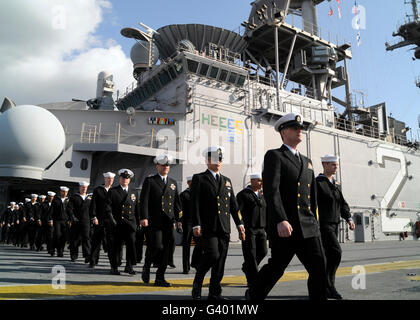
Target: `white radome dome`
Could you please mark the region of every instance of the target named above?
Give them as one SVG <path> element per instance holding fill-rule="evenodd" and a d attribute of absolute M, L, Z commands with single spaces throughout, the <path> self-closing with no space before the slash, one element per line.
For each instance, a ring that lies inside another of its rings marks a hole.
<path fill-rule="evenodd" d="M 41 180 L 44 171 L 60 154 L 64 150 L 65 144 L 65 132 L 60 122 L 52 113 L 45 109 L 34 105 L 22 105 L 13 107 L 0 114 L 0 151 L 0 176 L 37 179 Z"/>

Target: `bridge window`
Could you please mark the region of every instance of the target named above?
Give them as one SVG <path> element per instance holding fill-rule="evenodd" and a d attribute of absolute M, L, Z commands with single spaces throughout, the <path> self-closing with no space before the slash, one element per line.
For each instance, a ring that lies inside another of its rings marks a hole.
<path fill-rule="evenodd" d="M 238 74 L 237 74 L 233 72 L 230 73 L 232 74 L 230 74 L 228 82 L 234 84 L 236 81 Z"/>
<path fill-rule="evenodd" d="M 219 68 L 215 67 L 211 67 L 210 73 L 209 76 L 214 79 L 216 79 L 218 74 Z"/>
<path fill-rule="evenodd" d="M 239 86 L 243 86 L 245 81 L 245 76 L 241 75 L 239 75 L 239 78 L 237 84 Z"/>
<path fill-rule="evenodd" d="M 199 63 L 196 61 L 188 59 L 187 61 L 188 69 L 190 72 L 195 73 L 197 72 L 197 70 Z"/>
<path fill-rule="evenodd" d="M 199 74 L 203 76 L 206 76 L 209 68 L 209 65 L 202 63 L 201 66 Z"/>
<path fill-rule="evenodd" d="M 228 71 L 222 69 L 221 72 L 219 80 L 222 81 L 226 81 L 228 73 Z"/>

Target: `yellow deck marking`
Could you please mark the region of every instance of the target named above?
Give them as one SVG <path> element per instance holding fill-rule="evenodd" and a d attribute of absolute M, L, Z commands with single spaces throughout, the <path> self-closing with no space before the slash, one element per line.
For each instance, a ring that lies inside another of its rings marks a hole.
<path fill-rule="evenodd" d="M 34 285 L 12 286 L 0 286 L 0 299 L 43 299 L 74 296 L 93 296 L 104 295 L 127 294 L 133 294 L 163 291 L 167 292 L 177 290 L 191 290 L 193 279 L 180 279 L 172 280 L 168 279 L 172 285 L 170 288 L 156 287 L 152 284 L 145 284 L 141 281 L 125 282 L 103 282 L 91 283 L 67 284 L 65 289 L 53 289 L 51 285 Z M 380 264 L 364 265 L 366 273 L 373 273 L 384 272 L 394 270 L 411 268 L 413 269 L 420 268 L 420 260 L 413 260 L 409 261 L 399 261 Z M 287 282 L 307 279 L 309 274 L 305 271 L 294 271 L 285 273 L 279 282 Z M 223 286 L 242 286 L 246 285 L 246 281 L 245 276 L 224 276 L 222 283 Z M 352 267 L 342 267 L 337 270 L 337 276 L 345 276 L 356 275 L 352 273 Z M 205 278 L 203 286 L 206 287 L 209 283 L 209 278 Z M 411 280 L 420 280 L 420 277 L 407 277 Z"/>

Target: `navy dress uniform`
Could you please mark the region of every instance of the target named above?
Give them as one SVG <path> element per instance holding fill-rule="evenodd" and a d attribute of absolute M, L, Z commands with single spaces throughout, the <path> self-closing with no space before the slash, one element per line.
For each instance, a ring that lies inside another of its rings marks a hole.
<path fill-rule="evenodd" d="M 338 226 L 342 217 L 349 225 L 352 221 L 350 209 L 340 189 L 339 183 L 333 178 L 331 180 L 323 174 L 319 174 L 316 179 L 317 187 L 317 195 L 319 214 L 321 236 L 326 258 L 327 286 L 327 296 L 331 298 L 342 299 L 342 297 L 337 291 L 335 287 L 335 277 L 336 271 L 341 261 L 342 251 L 338 239 Z M 338 164 L 339 157 L 334 155 L 326 155 L 320 159 L 322 163 L 328 163 L 333 162 Z"/>
<path fill-rule="evenodd" d="M 254 191 L 251 184 L 237 194 L 236 198 L 242 215 L 246 232 L 246 239 L 242 243 L 242 248 L 244 259 L 242 269 L 246 276 L 248 284 L 249 283 L 253 282 L 256 278 L 258 271 L 258 266 L 267 254 L 267 237 L 265 229 L 266 227 L 266 202 L 261 190 Z M 250 175 L 251 180 L 256 179 L 262 179 L 262 175 L 259 173 L 254 173 Z"/>
<path fill-rule="evenodd" d="M 172 285 L 165 280 L 165 274 L 168 263 L 170 246 L 173 239 L 173 235 L 174 223 L 180 222 L 182 215 L 182 210 L 176 180 L 166 176 L 161 176 L 159 173 L 148 177 L 144 180 L 140 196 L 140 221 L 148 220 L 147 232 L 147 247 L 145 261 L 142 274 L 142 280 L 147 284 L 150 279 L 150 268 L 153 262 L 157 261 L 158 267 L 156 274 L 155 285 L 167 287 Z M 154 160 L 155 163 L 163 166 L 168 166 L 173 162 L 173 158 L 169 155 L 158 155 Z"/>
<path fill-rule="evenodd" d="M 203 251 L 193 284 L 192 296 L 195 301 L 201 299 L 201 289 L 204 278 L 207 272 L 211 269 L 211 275 L 208 300 L 225 300 L 221 295 L 222 289 L 220 284 L 224 274 L 225 261 L 226 261 L 230 237 L 231 227 L 230 225 L 231 215 L 238 228 L 243 228 L 243 222 L 238 206 L 231 181 L 228 177 L 224 176 L 218 172 L 213 172 L 209 169 L 204 172 L 198 174 L 194 174 L 191 187 L 192 214 L 193 228 L 201 231 L 201 240 Z M 203 155 L 207 160 L 211 159 L 211 164 L 217 163 L 221 163 L 223 158 L 223 148 L 219 146 L 210 147 L 204 151 Z"/>
<path fill-rule="evenodd" d="M 70 240 L 70 257 L 72 262 L 76 261 L 78 257 L 80 244 L 82 244 L 82 253 L 86 263 L 88 263 L 90 259 L 90 252 L 91 248 L 90 237 L 90 222 L 89 209 L 91 202 L 91 195 L 76 193 L 69 198 L 67 206 L 67 211 L 70 223 L 70 232 L 69 236 Z M 89 186 L 89 183 L 83 181 L 78 184 L 83 187 Z"/>
<path fill-rule="evenodd" d="M 44 209 L 45 205 L 45 203 L 46 195 L 40 195 L 39 198 L 40 202 L 39 203 L 39 207 L 38 214 L 35 220 L 37 224 L 36 229 L 35 243 L 36 251 L 40 251 L 43 250 L 43 245 L 46 241 L 46 226 L 48 226 L 46 213 Z"/>
<path fill-rule="evenodd" d="M 91 254 L 89 267 L 92 268 L 98 264 L 100 253 L 101 245 L 106 237 L 110 234 L 112 226 L 110 224 L 111 217 L 106 214 L 105 209 L 105 205 L 107 197 L 108 191 L 110 190 L 111 186 L 107 189 L 105 185 L 100 185 L 94 189 L 90 206 L 89 211 L 90 218 L 92 222 L 97 218 L 98 224 L 93 226 L 93 231 L 91 247 Z M 104 178 L 114 178 L 115 174 L 112 172 L 103 173 Z M 110 252 L 107 247 L 108 258 L 111 259 Z"/>
<path fill-rule="evenodd" d="M 37 234 L 38 228 L 38 223 L 37 221 L 40 214 L 40 203 L 37 202 L 38 196 L 38 194 L 31 194 L 31 198 L 30 205 L 27 206 L 27 230 L 29 246 L 31 250 L 35 250 L 35 242 Z"/>
<path fill-rule="evenodd" d="M 109 253 L 111 268 L 111 274 L 119 275 L 118 268 L 121 250 L 123 242 L 126 244 L 126 266 L 124 271 L 132 275 L 136 274 L 132 266 L 136 265 L 135 246 L 135 234 L 137 227 L 138 217 L 138 201 L 136 191 L 130 187 L 124 188 L 121 184 L 112 188 L 108 191 L 105 206 L 105 217 L 108 217 L 109 228 L 107 231 L 107 242 Z M 118 171 L 118 175 L 125 179 L 131 179 L 135 174 L 129 169 L 122 169 Z"/>
<path fill-rule="evenodd" d="M 67 234 L 68 230 L 66 225 L 69 218 L 67 211 L 68 197 L 61 198 L 61 194 L 55 196 L 51 204 L 51 207 L 49 212 L 49 216 L 48 220 L 53 222 L 53 226 L 54 234 L 53 247 L 50 253 L 52 257 L 57 249 L 57 257 L 64 257 L 64 249 L 67 238 Z M 59 191 L 66 193 L 69 191 L 69 187 L 61 186 Z"/>
<path fill-rule="evenodd" d="M 9 244 L 10 238 L 9 239 L 10 225 L 10 218 L 13 214 L 13 211 L 15 211 L 16 202 L 10 202 L 10 205 L 3 214 L 1 218 L 2 230 L 2 242 L 5 243 Z"/>
<path fill-rule="evenodd" d="M 191 196 L 191 192 L 190 188 L 186 188 L 180 195 L 180 199 L 183 213 L 182 219 L 183 233 L 183 248 L 182 252 L 183 266 L 183 273 L 188 274 L 190 270 L 191 266 L 197 268 L 200 260 L 201 254 L 201 243 L 199 238 L 193 236 L 192 223 L 192 211 Z M 194 239 L 195 245 L 191 259 L 190 263 L 190 254 L 191 244 L 193 237 Z M 192 176 L 187 176 L 187 182 L 190 183 L 192 182 Z"/>
<path fill-rule="evenodd" d="M 326 287 L 325 260 L 320 235 L 319 225 L 317 219 L 316 184 L 311 160 L 300 154 L 290 146 L 283 144 L 281 148 L 267 151 L 264 158 L 263 177 L 263 185 L 264 195 L 267 203 L 268 235 L 271 251 L 271 257 L 268 261 L 260 270 L 255 281 L 250 286 L 246 293 L 246 298 L 252 300 L 263 300 L 277 282 L 296 253 L 296 255 L 309 273 L 308 288 L 310 299 L 319 300 L 326 300 Z M 290 113 L 279 119 L 275 125 L 275 130 L 287 134 L 286 139 L 294 139 L 296 145 L 300 142 L 296 137 L 290 134 L 294 128 L 299 131 L 304 128 L 301 115 Z M 290 225 L 293 229 L 289 236 L 279 231 L 284 227 Z M 285 132 L 281 130 L 291 128 Z"/>

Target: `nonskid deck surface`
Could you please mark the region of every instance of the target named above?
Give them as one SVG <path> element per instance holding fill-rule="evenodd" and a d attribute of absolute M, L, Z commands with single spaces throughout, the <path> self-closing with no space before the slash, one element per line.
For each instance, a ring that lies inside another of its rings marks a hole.
<path fill-rule="evenodd" d="M 131 276 L 123 272 L 125 263 L 119 268 L 121 275 L 110 275 L 107 256 L 102 252 L 99 265 L 90 270 L 81 257 L 75 262 L 70 262 L 69 251 L 65 251 L 64 258 L 52 257 L 45 251 L 37 252 L 2 244 L 0 248 L 0 299 L 95 299 L 128 300 L 132 299 L 151 300 L 191 300 L 191 292 L 194 273 L 193 268 L 188 275 L 182 274 L 182 247 L 178 246 L 175 251 L 174 260 L 176 268 L 167 270 L 166 278 L 173 286 L 169 288 L 155 287 L 153 283 L 156 269 L 152 269 L 150 284 L 144 284 L 141 279 L 142 262 L 136 266 L 137 275 Z M 343 253 L 342 262 L 337 272 L 336 288 L 346 299 L 357 300 L 420 300 L 420 242 L 409 240 L 366 243 L 350 243 L 342 244 Z M 307 272 L 295 256 L 284 275 L 270 293 L 268 300 L 307 300 Z M 237 243 L 231 243 L 222 284 L 224 296 L 232 300 L 243 300 L 246 287 L 246 280 L 241 269 L 243 260 L 241 246 Z M 203 296 L 207 297 L 209 278 L 205 278 Z M 57 270 L 65 270 L 65 279 L 60 274 Z M 267 262 L 267 256 L 261 264 Z M 366 273 L 364 279 L 361 271 Z"/>

